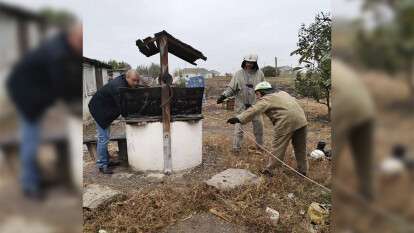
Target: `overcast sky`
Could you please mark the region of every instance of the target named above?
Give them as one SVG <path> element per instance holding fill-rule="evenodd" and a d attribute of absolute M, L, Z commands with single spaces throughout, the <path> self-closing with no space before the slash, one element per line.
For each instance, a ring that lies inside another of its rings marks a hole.
<path fill-rule="evenodd" d="M 211 0 L 207 1 L 195 0 L 161 0 L 85 1 L 15 0 L 12 2 L 36 9 L 45 6 L 69 9 L 82 18 L 84 26 L 84 56 L 100 60 L 106 60 L 113 59 L 126 61 L 134 67 L 141 64 L 159 63 L 159 54 L 155 55 L 149 58 L 140 53 L 135 44 L 135 40 L 151 36 L 158 31 L 165 30 L 177 38 L 199 50 L 207 57 L 207 61 L 197 60 L 198 66 L 217 70 L 221 72 L 234 72 L 238 70 L 243 56 L 250 53 L 256 53 L 259 57 L 259 66 L 274 65 L 274 56 L 278 57 L 278 65 L 296 65 L 298 57 L 290 57 L 290 52 L 296 49 L 298 30 L 302 23 L 308 24 L 312 22 L 319 11 L 331 12 L 331 0 L 279 0 L 275 1 L 261 0 L 250 1 L 246 0 Z M 177 68 L 194 67 L 190 64 L 170 54 L 169 59 L 171 72 Z"/>
<path fill-rule="evenodd" d="M 361 16 L 361 7 L 364 0 L 333 0 L 332 3 L 332 15 L 334 16 L 334 20 L 336 18 L 349 19 L 353 19 L 357 17 Z"/>

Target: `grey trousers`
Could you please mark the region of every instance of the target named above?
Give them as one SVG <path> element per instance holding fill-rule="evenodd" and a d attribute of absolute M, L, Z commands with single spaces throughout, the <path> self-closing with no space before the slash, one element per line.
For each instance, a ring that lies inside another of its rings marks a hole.
<path fill-rule="evenodd" d="M 293 147 L 296 160 L 297 164 L 297 168 L 299 172 L 307 173 L 308 169 L 308 163 L 306 155 L 306 147 L 307 129 L 307 125 L 294 131 L 288 134 L 281 136 L 273 136 L 272 150 L 273 154 L 279 159 L 283 161 L 286 153 L 286 150 L 290 141 L 292 142 Z M 268 163 L 267 168 L 270 169 L 274 169 L 280 166 L 282 164 L 271 156 Z"/>
<path fill-rule="evenodd" d="M 349 144 L 354 162 L 356 171 L 359 181 L 359 191 L 365 198 L 370 199 L 373 197 L 373 156 L 374 150 L 373 145 L 375 124 L 373 120 L 369 120 L 348 130 L 347 135 L 336 135 L 334 130 L 333 145 L 333 156 L 334 160 L 333 171 L 333 178 L 337 175 L 338 159 L 343 149 L 348 142 Z"/>
<path fill-rule="evenodd" d="M 263 122 L 262 115 L 260 115 L 255 117 L 252 121 L 254 135 L 256 140 L 256 144 L 263 145 Z M 242 129 L 243 129 L 241 124 L 235 124 L 233 142 L 233 150 L 236 151 L 240 151 L 241 147 L 241 144 L 243 140 L 243 133 Z"/>

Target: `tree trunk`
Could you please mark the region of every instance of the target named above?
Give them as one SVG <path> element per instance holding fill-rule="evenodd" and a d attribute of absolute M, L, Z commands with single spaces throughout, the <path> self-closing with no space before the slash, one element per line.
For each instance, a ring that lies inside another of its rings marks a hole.
<path fill-rule="evenodd" d="M 328 110 L 328 118 L 330 121 L 331 117 L 331 111 L 330 96 L 330 92 L 328 89 L 327 93 L 328 93 L 326 97 L 326 103 Z"/>
<path fill-rule="evenodd" d="M 330 121 L 331 117 L 331 106 L 329 102 L 329 97 L 327 97 L 327 105 L 326 103 L 328 110 L 328 118 Z"/>

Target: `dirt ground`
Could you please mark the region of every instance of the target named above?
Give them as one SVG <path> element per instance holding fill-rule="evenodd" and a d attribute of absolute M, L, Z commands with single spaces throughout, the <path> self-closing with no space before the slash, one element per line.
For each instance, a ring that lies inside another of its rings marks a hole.
<path fill-rule="evenodd" d="M 337 227 L 336 229 L 351 230 L 350 232 L 378 232 L 385 233 L 414 232 L 413 226 L 411 225 L 414 221 L 414 199 L 412 195 L 414 188 L 414 176 L 408 172 L 397 177 L 387 178 L 380 174 L 378 168 L 381 161 L 390 154 L 392 147 L 396 144 L 401 144 L 407 147 L 409 155 L 414 156 L 414 124 L 413 120 L 414 112 L 413 108 L 409 106 L 407 99 L 408 95 L 408 89 L 403 81 L 397 78 L 390 77 L 382 73 L 370 72 L 360 72 L 361 77 L 371 93 L 376 106 L 377 115 L 374 142 L 374 176 L 376 192 L 374 202 L 369 206 L 351 195 L 339 192 L 339 194 L 334 196 L 334 204 L 340 211 L 333 213 Z M 349 152 L 342 153 L 338 165 L 338 175 L 336 179 L 344 184 L 352 190 L 355 190 L 356 182 L 355 172 Z M 372 206 L 376 211 L 371 210 Z"/>
<path fill-rule="evenodd" d="M 6 181 L 2 179 L 0 182 L 0 204 L 1 208 L 0 215 L 0 232 L 22 232 L 45 233 L 65 233 L 80 232 L 82 228 L 80 227 L 82 222 L 80 202 L 81 198 L 79 193 L 70 192 L 64 187 L 55 187 L 47 193 L 47 199 L 43 202 L 34 202 L 23 197 L 18 182 L 10 180 Z"/>
<path fill-rule="evenodd" d="M 41 173 L 41 179 L 46 192 L 46 197 L 44 201 L 40 202 L 29 200 L 23 196 L 21 189 L 20 176 L 20 163 L 18 155 L 18 149 L 7 151 L 8 159 L 0 160 L 0 232 L 5 232 L 62 233 L 69 233 L 81 231 L 81 227 L 82 219 L 81 215 L 82 211 L 80 204 L 81 198 L 81 193 L 58 178 L 62 175 L 62 169 L 57 164 L 59 151 L 53 143 L 45 143 L 40 146 L 38 153 L 38 160 Z M 42 135 L 46 136 L 59 138 L 67 135 L 66 129 L 65 112 L 59 105 L 48 111 L 42 122 Z M 15 112 L 11 112 L 9 116 L 0 120 L 0 141 L 8 140 L 13 141 L 19 139 L 19 117 Z M 0 159 L 5 159 L 0 153 Z"/>
<path fill-rule="evenodd" d="M 330 194 L 318 187 L 299 177 L 292 172 L 283 168 L 278 170 L 275 176 L 271 178 L 261 176 L 260 171 L 267 162 L 268 156 L 255 150 L 253 142 L 245 136 L 242 152 L 239 157 L 234 157 L 231 153 L 231 146 L 233 127 L 224 122 L 228 117 L 233 116 L 233 112 L 224 109 L 219 105 L 215 105 L 215 98 L 208 98 L 203 110 L 203 163 L 194 169 L 158 179 L 147 177 L 147 174 L 133 171 L 125 167 L 117 167 L 113 176 L 99 174 L 90 158 L 85 150 L 84 179 L 84 185 L 97 183 L 108 186 L 123 192 L 125 196 L 114 202 L 97 210 L 92 211 L 84 209 L 84 232 L 97 232 L 100 228 L 112 232 L 271 232 L 329 232 L 329 224 L 318 226 L 311 225 L 306 213 L 308 206 L 313 202 L 331 204 Z M 330 148 L 330 126 L 327 120 L 327 110 L 325 106 L 307 98 L 298 100 L 305 110 L 310 123 L 307 147 L 308 151 L 314 149 L 319 140 L 325 140 Z M 203 183 L 212 176 L 228 168 L 240 168 L 247 169 L 261 178 L 258 185 L 243 186 L 230 191 L 220 191 Z M 324 185 L 329 187 L 331 182 L 331 165 L 329 160 L 310 161 L 310 168 L 309 177 Z M 278 226 L 272 226 L 265 212 L 266 206 L 281 212 Z M 271 122 L 265 118 L 265 145 L 270 149 Z M 290 166 L 296 167 L 291 146 L 287 150 L 286 161 Z M 115 174 L 121 172 L 133 173 L 133 176 L 127 179 L 118 179 Z M 116 154 L 116 144 L 111 144 L 109 153 Z M 85 132 L 94 133 L 93 126 L 89 126 Z M 212 209 L 220 213 L 221 217 L 212 214 Z M 252 127 L 248 124 L 247 129 L 252 133 Z M 295 194 L 292 199 L 287 196 L 291 193 Z M 215 83 L 213 89 L 222 85 Z M 286 83 L 286 79 L 282 79 L 280 84 Z M 213 84 L 207 82 L 207 89 Z M 118 123 L 117 127 L 122 128 L 122 123 Z M 213 93 L 206 97 L 214 97 Z M 212 118 L 218 118 L 223 120 L 217 120 Z"/>

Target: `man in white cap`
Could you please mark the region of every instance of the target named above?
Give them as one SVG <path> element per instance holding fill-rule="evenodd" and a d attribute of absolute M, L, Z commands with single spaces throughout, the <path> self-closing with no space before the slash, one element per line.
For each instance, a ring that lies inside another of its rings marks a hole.
<path fill-rule="evenodd" d="M 232 118 L 228 119 L 227 123 L 234 124 L 245 124 L 250 121 L 256 116 L 264 114 L 269 118 L 273 125 L 272 152 L 277 158 L 283 161 L 288 144 L 291 140 L 293 147 L 297 163 L 297 169 L 301 174 L 306 175 L 308 170 L 308 165 L 306 155 L 307 120 L 303 109 L 297 102 L 295 98 L 289 95 L 287 92 L 274 90 L 268 82 L 264 81 L 255 86 L 255 91 L 258 101 L 252 107 Z M 267 175 L 271 176 L 274 174 L 274 170 L 281 164 L 271 156 L 268 165 L 262 172 Z"/>
<path fill-rule="evenodd" d="M 254 87 L 259 83 L 265 80 L 263 72 L 259 68 L 257 62 L 258 56 L 254 54 L 249 55 L 245 56 L 241 65 L 242 69 L 236 72 L 227 86 L 225 90 L 219 98 L 218 97 L 217 104 L 222 103 L 227 97 L 235 96 L 235 105 L 234 109 L 236 113 L 240 113 L 249 108 L 256 102 Z M 263 121 L 261 115 L 257 115 L 252 121 L 254 134 L 256 139 L 256 141 L 259 145 L 263 145 Z M 233 148 L 233 155 L 239 155 L 241 148 L 241 144 L 243 137 L 243 133 L 241 124 L 236 124 L 234 129 Z"/>

